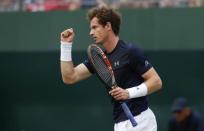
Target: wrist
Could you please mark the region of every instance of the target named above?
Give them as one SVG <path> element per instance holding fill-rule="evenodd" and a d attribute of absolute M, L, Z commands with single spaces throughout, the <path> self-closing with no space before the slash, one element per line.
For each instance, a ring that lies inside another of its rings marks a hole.
<path fill-rule="evenodd" d="M 60 41 L 61 45 L 62 44 L 72 45 L 72 42 L 64 41 Z"/>
<path fill-rule="evenodd" d="M 129 99 L 136 98 L 140 97 L 145 96 L 148 94 L 148 90 L 147 86 L 143 83 L 139 85 L 131 88 L 125 89 L 127 90 L 129 95 Z"/>
<path fill-rule="evenodd" d="M 71 42 L 67 42 L 61 41 L 60 51 L 61 49 L 60 60 L 63 61 L 72 61 L 71 50 L 72 52 L 72 43 Z"/>

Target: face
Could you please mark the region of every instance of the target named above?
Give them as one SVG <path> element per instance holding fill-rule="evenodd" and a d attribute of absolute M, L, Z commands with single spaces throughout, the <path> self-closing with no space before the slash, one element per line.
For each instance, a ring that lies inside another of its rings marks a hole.
<path fill-rule="evenodd" d="M 184 121 L 188 116 L 189 114 L 189 110 L 187 109 L 183 109 L 183 110 L 175 112 L 174 114 L 177 121 L 180 122 Z"/>
<path fill-rule="evenodd" d="M 109 29 L 107 25 L 103 26 L 104 25 L 99 24 L 98 19 L 99 18 L 95 17 L 90 21 L 90 35 L 93 39 L 96 44 L 100 44 L 104 43 L 107 39 L 108 35 L 108 31 Z"/>

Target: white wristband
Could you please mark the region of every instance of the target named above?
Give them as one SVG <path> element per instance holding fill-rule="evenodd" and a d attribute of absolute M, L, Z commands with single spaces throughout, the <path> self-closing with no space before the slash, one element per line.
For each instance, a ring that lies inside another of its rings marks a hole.
<path fill-rule="evenodd" d="M 138 86 L 126 89 L 129 93 L 129 99 L 135 98 L 139 97 L 146 96 L 148 92 L 148 90 L 147 86 L 143 83 Z"/>
<path fill-rule="evenodd" d="M 72 52 L 72 43 L 71 42 L 69 43 L 70 42 L 65 42 L 61 41 L 61 49 L 60 60 L 63 61 L 72 61 L 71 50 Z"/>

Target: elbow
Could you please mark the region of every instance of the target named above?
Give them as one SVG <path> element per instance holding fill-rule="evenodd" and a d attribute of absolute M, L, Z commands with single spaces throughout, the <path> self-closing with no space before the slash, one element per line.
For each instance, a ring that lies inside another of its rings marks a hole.
<path fill-rule="evenodd" d="M 72 78 L 62 77 L 63 83 L 67 85 L 71 85 L 75 83 L 74 79 Z"/>
<path fill-rule="evenodd" d="M 158 90 L 162 89 L 162 81 L 160 77 L 157 77 L 156 80 L 155 84 L 156 82 L 156 86 Z"/>

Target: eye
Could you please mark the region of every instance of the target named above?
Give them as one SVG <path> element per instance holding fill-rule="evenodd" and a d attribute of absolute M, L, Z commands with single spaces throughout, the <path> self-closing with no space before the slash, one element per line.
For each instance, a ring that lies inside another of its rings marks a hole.
<path fill-rule="evenodd" d="M 96 26 L 92 26 L 92 29 L 96 29 Z"/>

